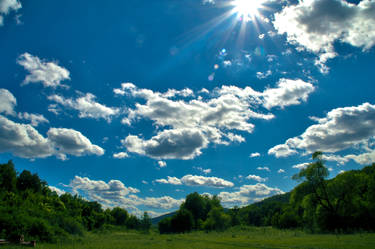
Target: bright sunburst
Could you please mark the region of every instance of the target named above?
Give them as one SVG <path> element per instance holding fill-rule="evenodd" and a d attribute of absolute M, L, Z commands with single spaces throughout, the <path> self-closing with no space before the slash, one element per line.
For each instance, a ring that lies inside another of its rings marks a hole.
<path fill-rule="evenodd" d="M 239 16 L 245 20 L 249 20 L 258 15 L 259 15 L 259 10 L 262 6 L 263 0 L 235 0 L 231 3 L 235 6 L 234 10 L 238 15 Z"/>

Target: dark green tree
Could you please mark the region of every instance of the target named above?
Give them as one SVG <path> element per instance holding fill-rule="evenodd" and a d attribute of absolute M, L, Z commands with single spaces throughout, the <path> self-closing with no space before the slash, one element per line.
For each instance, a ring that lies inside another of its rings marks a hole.
<path fill-rule="evenodd" d="M 11 160 L 7 162 L 9 163 L 4 164 L 0 164 L 0 189 L 11 192 L 15 191 L 16 187 L 17 178 L 17 174 L 15 170 L 13 162 Z"/>
<path fill-rule="evenodd" d="M 140 228 L 144 231 L 148 232 L 150 230 L 152 223 L 151 224 L 151 219 L 147 212 L 144 212 L 144 213 L 140 221 Z"/>
<path fill-rule="evenodd" d="M 27 170 L 24 170 L 17 178 L 17 183 L 16 185 L 18 190 L 21 191 L 30 190 L 34 192 L 41 192 L 44 187 L 45 187 L 46 183 L 41 181 L 38 175 L 36 174 L 31 174 L 31 172 Z"/>
<path fill-rule="evenodd" d="M 110 213 L 114 219 L 114 224 L 117 225 L 126 225 L 126 222 L 129 216 L 127 211 L 126 210 L 119 207 L 114 207 L 110 212 Z"/>
<path fill-rule="evenodd" d="M 171 221 L 171 228 L 173 232 L 177 233 L 181 233 L 190 232 L 192 229 L 194 225 L 194 221 L 192 213 L 189 210 L 182 208 L 177 212 L 177 214 L 172 217 L 170 223 Z"/>

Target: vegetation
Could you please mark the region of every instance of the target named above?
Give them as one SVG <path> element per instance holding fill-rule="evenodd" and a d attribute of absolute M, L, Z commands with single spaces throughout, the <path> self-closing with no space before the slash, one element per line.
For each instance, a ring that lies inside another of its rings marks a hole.
<path fill-rule="evenodd" d="M 328 171 L 324 164 L 321 151 L 313 154 L 314 162 L 293 177 L 293 178 L 302 182 L 289 193 L 283 195 L 272 197 L 261 202 L 242 208 L 239 212 L 240 220 L 243 224 L 259 226 L 273 226 L 279 228 L 303 228 L 310 232 L 352 232 L 362 230 L 375 231 L 375 164 L 366 167 L 361 170 L 354 170 L 342 173 L 331 179 L 327 180 Z"/>
<path fill-rule="evenodd" d="M 297 230 L 277 229 L 269 227 L 258 227 L 236 226 L 221 232 L 194 231 L 190 233 L 170 234 L 160 234 L 156 231 L 151 230 L 150 234 L 132 230 L 128 231 L 112 230 L 110 232 L 98 233 L 89 232 L 85 236 L 74 239 L 65 240 L 58 243 L 37 243 L 37 248 L 44 249 L 116 249 L 178 249 L 233 249 L 237 248 L 258 249 L 330 249 L 370 249 L 375 248 L 375 234 L 363 233 L 339 235 L 337 234 L 312 234 Z M 15 246 L 5 246 L 1 248 L 7 249 L 20 248 Z"/>
<path fill-rule="evenodd" d="M 290 229 L 296 229 L 294 233 L 302 234 L 308 240 L 311 236 L 305 233 L 320 233 L 325 232 L 337 234 L 375 230 L 375 164 L 365 167 L 361 170 L 354 170 L 342 173 L 331 179 L 327 179 L 328 173 L 319 151 L 313 154 L 313 162 L 293 177 L 301 183 L 288 193 L 271 197 L 260 202 L 241 208 L 223 209 L 218 197 L 192 193 L 188 195 L 178 211 L 160 220 L 157 227 L 160 234 L 182 233 L 193 233 L 203 244 L 207 243 L 207 248 L 214 248 L 214 241 L 223 241 L 217 248 L 230 248 L 228 241 L 236 241 L 241 247 L 260 234 L 261 229 L 275 235 L 267 248 L 272 248 L 272 240 L 286 240 L 290 233 Z M 193 244 L 197 244 L 190 235 L 161 235 L 155 239 L 155 232 L 152 232 L 152 220 L 146 212 L 139 218 L 118 207 L 104 210 L 99 203 L 88 201 L 79 196 L 66 193 L 60 196 L 49 189 L 47 183 L 41 180 L 37 175 L 25 170 L 19 174 L 15 170 L 11 160 L 5 164 L 0 164 L 0 238 L 5 238 L 11 241 L 18 241 L 22 234 L 26 240 L 34 240 L 45 242 L 69 241 L 76 236 L 86 235 L 95 240 L 103 235 L 103 241 L 110 238 L 106 231 L 124 236 L 124 244 L 131 228 L 135 239 L 148 238 L 159 241 L 161 249 L 168 244 L 168 248 L 193 248 L 188 246 L 177 246 L 191 240 Z M 169 246 L 168 238 L 179 238 L 177 245 Z M 254 248 L 261 248 L 262 240 L 258 237 L 259 244 L 254 243 Z M 222 232 L 223 236 L 213 236 L 218 232 Z M 232 231 L 233 238 L 225 237 Z M 147 248 L 146 245 L 139 244 L 139 248 Z M 295 242 L 300 238 L 289 238 Z M 70 248 L 65 242 L 63 248 Z M 323 248 L 346 248 L 344 247 L 327 247 Z M 271 226 L 282 230 L 267 228 Z M 286 247 L 292 245 L 285 241 Z M 262 228 L 248 228 L 256 226 Z M 357 237 L 346 236 L 352 239 Z"/>
<path fill-rule="evenodd" d="M 111 210 L 103 210 L 100 204 L 96 202 L 90 202 L 76 195 L 74 196 L 68 193 L 59 196 L 54 192 L 49 189 L 46 182 L 40 180 L 37 174 L 32 174 L 25 169 L 19 176 L 15 170 L 12 160 L 5 164 L 0 164 L 0 238 L 5 238 L 11 241 L 18 241 L 23 234 L 26 240 L 33 240 L 53 242 L 68 235 L 81 235 L 86 231 L 90 231 L 112 226 L 120 226 L 125 228 L 140 229 L 144 231 L 149 231 L 151 224 L 150 218 L 147 213 L 140 219 L 132 215 L 129 215 L 127 211 L 118 207 Z"/>
<path fill-rule="evenodd" d="M 304 229 L 309 232 L 338 232 L 375 231 L 375 164 L 359 170 L 354 170 L 342 173 L 332 179 L 327 180 L 328 171 L 324 164 L 321 152 L 317 152 L 312 155 L 314 161 L 292 178 L 301 182 L 298 186 L 288 193 L 271 197 L 260 202 L 241 208 L 236 207 L 227 211 L 220 206 L 220 201 L 216 196 L 210 197 L 194 193 L 187 196 L 176 215 L 164 219 L 159 222 L 159 233 L 182 233 L 194 230 L 218 231 L 226 229 L 231 226 L 241 225 L 258 226 L 271 226 L 282 229 L 290 228 Z"/>

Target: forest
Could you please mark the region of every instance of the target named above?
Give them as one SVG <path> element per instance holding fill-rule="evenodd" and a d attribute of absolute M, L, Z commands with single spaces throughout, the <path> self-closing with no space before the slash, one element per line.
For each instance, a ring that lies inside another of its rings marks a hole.
<path fill-rule="evenodd" d="M 375 163 L 360 170 L 353 170 L 342 173 L 328 180 L 328 169 L 325 167 L 321 152 L 317 152 L 312 155 L 314 161 L 293 177 L 299 184 L 291 191 L 282 195 L 273 196 L 257 203 L 242 207 L 224 208 L 217 196 L 202 195 L 195 192 L 188 195 L 178 210 L 170 216 L 159 221 L 157 227 L 160 234 L 183 233 L 194 231 L 223 231 L 236 226 L 254 226 L 263 227 L 270 226 L 280 229 L 298 229 L 310 233 L 354 233 L 360 231 L 375 231 Z M 150 216 L 145 212 L 142 217 L 137 217 L 128 213 L 125 209 L 118 207 L 110 209 L 105 209 L 97 202 L 88 201 L 82 197 L 68 193 L 60 195 L 50 190 L 47 183 L 40 179 L 38 175 L 25 170 L 18 174 L 13 163 L 11 161 L 0 165 L 0 238 L 4 238 L 10 241 L 18 241 L 21 235 L 30 240 L 53 242 L 64 239 L 72 235 L 81 236 L 88 231 L 101 231 L 110 230 L 114 228 L 126 230 L 131 229 L 148 232 L 152 225 Z"/>

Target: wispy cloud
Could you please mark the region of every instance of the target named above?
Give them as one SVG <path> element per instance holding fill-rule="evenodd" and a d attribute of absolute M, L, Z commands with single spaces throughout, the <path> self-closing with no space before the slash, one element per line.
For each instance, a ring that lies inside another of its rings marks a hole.
<path fill-rule="evenodd" d="M 54 88 L 59 87 L 68 87 L 60 83 L 65 80 L 70 80 L 70 72 L 66 69 L 60 66 L 55 62 L 48 62 L 44 61 L 39 58 L 28 53 L 24 53 L 17 58 L 17 63 L 25 68 L 30 74 L 26 76 L 22 84 L 25 85 L 31 83 L 42 83 L 44 87 L 50 87 Z"/>

